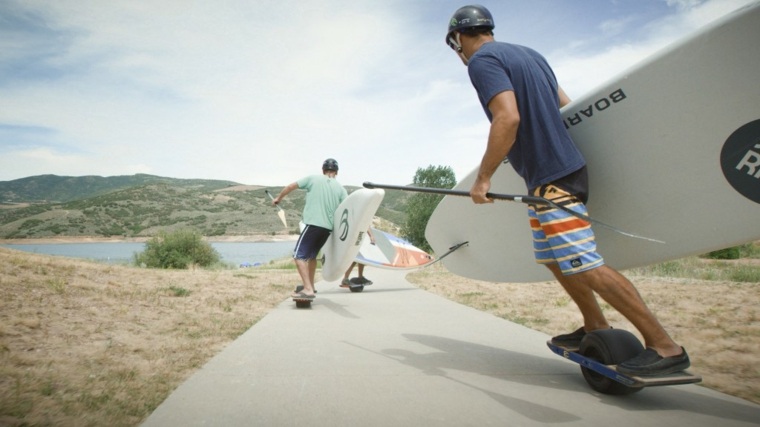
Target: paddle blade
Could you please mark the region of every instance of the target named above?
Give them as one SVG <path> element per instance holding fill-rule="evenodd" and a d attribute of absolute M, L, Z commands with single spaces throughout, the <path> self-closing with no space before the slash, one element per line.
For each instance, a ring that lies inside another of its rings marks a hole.
<path fill-rule="evenodd" d="M 283 224 L 285 228 L 288 228 L 284 210 L 280 209 L 279 211 L 278 209 L 278 216 Z"/>

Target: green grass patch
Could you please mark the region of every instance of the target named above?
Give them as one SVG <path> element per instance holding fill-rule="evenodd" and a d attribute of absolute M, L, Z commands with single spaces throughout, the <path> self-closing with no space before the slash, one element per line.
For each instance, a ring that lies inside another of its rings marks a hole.
<path fill-rule="evenodd" d="M 716 281 L 725 281 L 749 283 L 760 283 L 760 265 L 744 264 L 739 261 L 717 260 L 709 260 L 694 256 L 681 259 L 629 270 L 630 274 L 642 276 L 679 278 Z"/>
<path fill-rule="evenodd" d="M 181 287 L 170 286 L 168 289 L 173 296 L 178 297 L 186 297 L 190 295 L 191 291 Z"/>

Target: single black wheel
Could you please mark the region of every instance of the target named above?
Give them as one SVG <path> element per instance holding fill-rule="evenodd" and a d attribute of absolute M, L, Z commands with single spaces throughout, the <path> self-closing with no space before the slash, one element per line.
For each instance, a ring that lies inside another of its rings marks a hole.
<path fill-rule="evenodd" d="M 640 341 L 630 332 L 619 329 L 598 330 L 587 334 L 580 343 L 579 354 L 607 365 L 616 365 L 632 358 L 643 352 L 644 348 Z M 641 388 L 629 387 L 585 367 L 581 367 L 583 376 L 591 388 L 601 393 L 612 395 L 624 395 L 639 392 Z"/>
<path fill-rule="evenodd" d="M 350 288 L 351 292 L 362 292 L 364 288 L 364 282 L 358 277 L 354 277 L 349 280 L 350 284 Z"/>

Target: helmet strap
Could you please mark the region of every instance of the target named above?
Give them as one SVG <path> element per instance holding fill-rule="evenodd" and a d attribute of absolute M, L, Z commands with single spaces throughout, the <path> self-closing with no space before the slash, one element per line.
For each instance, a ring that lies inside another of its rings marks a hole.
<path fill-rule="evenodd" d="M 455 34 L 453 42 L 457 48 L 456 50 L 461 59 L 466 66 L 470 60 L 465 56 L 463 52 L 461 42 L 461 33 L 457 31 Z"/>

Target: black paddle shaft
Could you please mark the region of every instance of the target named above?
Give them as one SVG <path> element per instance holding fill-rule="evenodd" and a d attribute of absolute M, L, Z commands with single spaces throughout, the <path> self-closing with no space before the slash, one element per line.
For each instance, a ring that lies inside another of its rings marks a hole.
<path fill-rule="evenodd" d="M 405 186 L 378 184 L 364 181 L 363 185 L 365 188 L 372 189 L 376 188 L 416 192 L 444 195 L 470 197 L 470 193 L 466 191 L 440 188 Z M 525 195 L 516 195 L 492 193 L 488 192 L 485 197 L 496 200 L 505 200 L 528 204 L 554 206 L 555 204 L 547 199 L 540 197 Z M 559 208 L 564 210 L 560 205 Z M 572 213 L 576 215 L 577 213 Z"/>
<path fill-rule="evenodd" d="M 594 219 L 589 216 L 574 211 L 566 207 L 557 204 L 545 198 L 526 195 L 517 195 L 490 193 L 486 193 L 486 197 L 496 200 L 501 200 L 512 201 L 527 204 L 540 205 L 549 206 L 566 212 L 580 219 L 599 225 L 626 236 L 664 244 L 663 241 L 629 233 L 600 221 Z M 444 195 L 470 197 L 470 192 L 459 190 L 425 187 L 405 186 L 371 183 L 364 181 L 363 186 L 369 189 L 375 188 L 416 192 Z"/>

